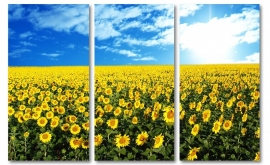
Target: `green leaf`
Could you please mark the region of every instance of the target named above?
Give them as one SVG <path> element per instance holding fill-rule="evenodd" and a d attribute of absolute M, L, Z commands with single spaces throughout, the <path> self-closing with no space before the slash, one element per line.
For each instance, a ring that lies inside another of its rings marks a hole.
<path fill-rule="evenodd" d="M 66 149 L 64 147 L 64 150 L 63 148 L 61 152 L 64 154 L 66 153 Z"/>
<path fill-rule="evenodd" d="M 205 156 L 204 154 L 204 160 L 208 160 L 209 154 L 208 152 Z"/>
<path fill-rule="evenodd" d="M 132 149 L 135 153 L 138 153 L 138 148 L 137 150 L 134 146 Z"/>
<path fill-rule="evenodd" d="M 148 159 L 152 160 L 156 160 L 157 156 L 154 154 L 150 155 L 152 156 L 148 156 Z"/>
<path fill-rule="evenodd" d="M 121 154 L 126 155 L 126 149 L 124 148 L 123 147 L 120 151 Z"/>
<path fill-rule="evenodd" d="M 113 160 L 117 161 L 118 160 L 119 160 L 117 156 L 114 156 Z"/>
<path fill-rule="evenodd" d="M 166 154 L 167 155 L 173 154 L 172 150 L 173 152 L 173 146 L 170 144 L 168 144 L 165 148 L 164 145 L 162 149 L 165 149 L 165 154 L 163 154 L 164 156 Z"/>
<path fill-rule="evenodd" d="M 225 154 L 224 153 L 220 155 L 222 156 L 220 157 L 225 158 Z"/>
<path fill-rule="evenodd" d="M 128 153 L 128 159 L 132 159 L 133 157 L 132 153 Z"/>
<path fill-rule="evenodd" d="M 231 156 L 231 159 L 235 160 L 235 155 L 233 153 Z"/>

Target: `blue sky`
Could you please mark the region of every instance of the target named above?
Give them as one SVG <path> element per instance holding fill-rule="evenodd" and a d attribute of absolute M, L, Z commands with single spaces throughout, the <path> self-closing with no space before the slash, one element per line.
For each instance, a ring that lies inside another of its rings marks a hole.
<path fill-rule="evenodd" d="M 185 4 L 180 6 L 179 12 L 180 18 L 179 34 L 180 50 L 180 64 L 195 64 L 228 63 L 260 63 L 260 5 L 239 5 L 241 4 L 226 5 L 217 4 L 213 5 Z"/>
<path fill-rule="evenodd" d="M 49 5 L 46 4 L 42 5 L 8 5 L 8 66 L 60 66 L 89 65 L 89 5 Z"/>
<path fill-rule="evenodd" d="M 160 64 L 174 64 L 174 5 L 162 5 L 95 5 L 95 32 L 94 30 L 95 38 L 95 65 L 137 65 Z"/>

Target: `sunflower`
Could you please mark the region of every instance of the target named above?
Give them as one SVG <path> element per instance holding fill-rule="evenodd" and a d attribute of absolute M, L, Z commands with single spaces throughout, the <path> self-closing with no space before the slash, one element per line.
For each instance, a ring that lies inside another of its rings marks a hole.
<path fill-rule="evenodd" d="M 84 112 L 84 117 L 89 117 L 89 112 Z"/>
<path fill-rule="evenodd" d="M 111 95 L 113 92 L 111 88 L 106 88 L 105 91 L 106 96 L 107 95 Z"/>
<path fill-rule="evenodd" d="M 260 129 L 259 127 L 257 131 L 255 131 L 255 134 L 256 138 L 260 138 Z"/>
<path fill-rule="evenodd" d="M 260 152 L 257 152 L 255 157 L 254 160 L 255 161 L 260 161 Z"/>
<path fill-rule="evenodd" d="M 196 114 L 195 114 L 191 116 L 190 115 L 189 122 L 190 125 L 195 124 L 196 120 Z"/>
<path fill-rule="evenodd" d="M 116 135 L 115 141 L 116 145 L 118 148 L 123 147 L 125 147 L 129 145 L 130 144 L 130 140 L 129 135 L 124 134 L 122 137 L 120 133 L 119 135 Z"/>
<path fill-rule="evenodd" d="M 247 129 L 248 128 L 242 128 L 241 131 L 242 135 L 245 136 Z"/>
<path fill-rule="evenodd" d="M 8 116 L 12 116 L 15 112 L 14 108 L 10 106 L 8 108 Z"/>
<path fill-rule="evenodd" d="M 24 135 L 25 138 L 28 138 L 29 136 L 29 132 L 25 132 Z"/>
<path fill-rule="evenodd" d="M 89 148 L 89 140 L 83 140 L 81 144 L 82 148 L 85 149 Z"/>
<path fill-rule="evenodd" d="M 203 112 L 203 117 L 202 115 L 203 119 L 203 122 L 208 122 L 211 115 L 211 110 L 208 109 Z"/>
<path fill-rule="evenodd" d="M 108 104 L 110 101 L 110 99 L 108 98 L 104 98 L 103 101 L 104 104 Z"/>
<path fill-rule="evenodd" d="M 73 124 L 70 128 L 70 132 L 74 135 L 78 134 L 80 132 L 81 128 L 78 124 Z"/>
<path fill-rule="evenodd" d="M 143 132 L 137 136 L 136 143 L 138 146 L 142 146 L 147 140 L 149 136 L 147 132 Z"/>
<path fill-rule="evenodd" d="M 63 131 L 68 131 L 70 127 L 69 123 L 66 123 L 62 125 L 61 128 Z"/>
<path fill-rule="evenodd" d="M 246 112 L 242 117 L 242 122 L 246 122 L 247 120 L 248 114 Z"/>
<path fill-rule="evenodd" d="M 103 141 L 103 139 L 102 135 L 98 134 L 99 135 L 94 136 L 94 144 L 95 146 L 99 146 Z"/>
<path fill-rule="evenodd" d="M 70 144 L 71 148 L 76 149 L 80 147 L 81 145 L 82 140 L 81 139 L 72 137 L 70 140 Z"/>
<path fill-rule="evenodd" d="M 197 157 L 196 153 L 199 152 L 200 148 L 197 148 L 195 147 L 189 151 L 187 159 L 188 160 L 194 161 L 192 160 L 197 159 Z"/>
<path fill-rule="evenodd" d="M 45 143 L 49 142 L 50 141 L 52 136 L 49 132 L 44 132 L 46 133 L 41 133 L 39 137 L 42 142 Z"/>
<path fill-rule="evenodd" d="M 152 101 L 153 100 L 156 99 L 156 94 L 154 92 L 151 96 Z"/>
<path fill-rule="evenodd" d="M 117 116 L 119 116 L 120 115 L 122 111 L 120 107 L 117 107 L 114 111 L 114 115 Z"/>
<path fill-rule="evenodd" d="M 17 119 L 19 123 L 23 123 L 25 121 L 23 117 L 23 115 L 22 115 L 17 118 Z"/>
<path fill-rule="evenodd" d="M 84 106 L 79 106 L 78 111 L 81 113 L 85 112 L 85 108 L 86 109 Z"/>
<path fill-rule="evenodd" d="M 180 120 L 184 120 L 183 119 L 185 115 L 185 111 L 183 109 L 180 114 Z"/>
<path fill-rule="evenodd" d="M 138 119 L 135 115 L 132 119 L 132 124 L 134 124 L 134 125 L 138 123 Z"/>
<path fill-rule="evenodd" d="M 183 101 L 186 97 L 187 96 L 186 93 L 183 93 L 181 96 L 181 100 Z"/>
<path fill-rule="evenodd" d="M 47 123 L 48 122 L 47 118 L 43 117 L 41 117 L 37 120 L 37 124 L 41 127 L 44 127 Z"/>
<path fill-rule="evenodd" d="M 227 131 L 232 127 L 232 122 L 230 120 L 226 120 L 223 124 L 223 129 Z"/>
<path fill-rule="evenodd" d="M 31 114 L 29 113 L 25 113 L 23 116 L 24 121 L 26 121 L 30 119 L 31 119 Z"/>
<path fill-rule="evenodd" d="M 54 117 L 54 113 L 52 111 L 48 111 L 46 114 L 46 118 L 49 119 L 53 118 Z"/>
<path fill-rule="evenodd" d="M 24 109 L 25 111 L 26 107 L 25 105 L 20 105 L 19 108 L 19 110 L 23 111 Z"/>
<path fill-rule="evenodd" d="M 166 123 L 174 123 L 174 109 L 172 108 L 168 108 L 163 114 L 164 120 Z"/>
<path fill-rule="evenodd" d="M 233 104 L 232 100 L 228 100 L 227 104 L 225 105 L 229 108 L 231 108 Z"/>
<path fill-rule="evenodd" d="M 50 110 L 50 108 L 47 102 L 43 101 L 45 102 L 42 102 L 41 106 L 42 110 Z"/>
<path fill-rule="evenodd" d="M 159 112 L 157 111 L 152 111 L 152 120 L 155 121 L 159 116 Z"/>
<path fill-rule="evenodd" d="M 82 126 L 84 130 L 89 131 L 89 121 L 88 121 L 84 123 L 83 122 Z"/>
<path fill-rule="evenodd" d="M 75 123 L 77 121 L 77 117 L 74 115 L 70 115 L 69 114 L 68 119 L 70 123 Z"/>
<path fill-rule="evenodd" d="M 60 114 L 64 114 L 65 112 L 65 108 L 63 106 L 59 106 L 57 112 Z"/>
<path fill-rule="evenodd" d="M 52 119 L 54 120 L 51 120 L 50 127 L 52 128 L 56 128 L 58 126 L 59 122 L 60 121 L 56 119 Z"/>
<path fill-rule="evenodd" d="M 34 112 L 31 117 L 32 119 L 36 120 L 40 118 L 41 114 L 40 112 Z"/>
<path fill-rule="evenodd" d="M 198 102 L 196 109 L 196 111 L 200 111 L 202 106 L 202 103 L 200 102 Z"/>
<path fill-rule="evenodd" d="M 110 119 L 107 121 L 107 125 L 112 129 L 116 129 L 118 126 L 118 119 Z"/>
<path fill-rule="evenodd" d="M 193 128 L 192 129 L 191 133 L 194 137 L 195 136 L 198 134 L 200 126 L 198 125 L 200 124 L 195 124 Z"/>
<path fill-rule="evenodd" d="M 140 102 L 138 99 L 134 104 L 135 109 L 136 108 L 139 108 L 141 103 Z"/>
<path fill-rule="evenodd" d="M 215 134 L 219 132 L 220 131 L 220 127 L 222 124 L 222 123 L 218 121 L 214 121 L 216 122 L 213 124 L 212 132 L 215 132 Z"/>
<path fill-rule="evenodd" d="M 161 134 L 157 136 L 156 135 L 153 139 L 155 140 L 153 147 L 154 148 L 158 148 L 162 145 L 164 140 L 164 136 Z"/>

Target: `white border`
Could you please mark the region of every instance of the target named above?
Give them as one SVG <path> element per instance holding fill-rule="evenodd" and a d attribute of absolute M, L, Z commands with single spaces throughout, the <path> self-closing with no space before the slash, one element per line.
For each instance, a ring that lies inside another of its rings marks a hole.
<path fill-rule="evenodd" d="M 265 100 L 270 92 L 269 89 L 269 77 L 266 73 L 268 72 L 270 66 L 268 63 L 270 62 L 269 57 L 270 57 L 269 44 L 270 36 L 269 32 L 270 26 L 269 19 L 270 9 L 270 3 L 263 0 L 218 0 L 220 1 L 212 0 L 180 0 L 182 1 L 174 0 L 161 0 L 157 1 L 151 0 L 128 0 L 130 1 L 122 0 L 68 0 L 41 0 L 37 1 L 33 0 L 11 0 L 7 1 L 3 0 L 0 3 L 1 7 L 0 14 L 0 33 L 1 47 L 0 62 L 1 70 L 0 74 L 2 78 L 0 82 L 1 94 L 0 102 L 2 114 L 0 115 L 1 119 L 1 132 L 3 132 L 1 137 L 0 162 L 10 163 L 8 162 L 7 145 L 8 122 L 7 119 L 7 102 L 8 58 L 8 4 L 89 4 L 90 6 L 90 50 L 90 76 L 91 74 L 90 83 L 91 89 L 93 89 L 94 75 L 94 24 L 94 4 L 129 4 L 127 3 L 136 4 L 175 4 L 175 19 L 176 17 L 175 26 L 175 70 L 175 86 L 179 86 L 179 57 L 178 30 L 179 16 L 178 8 L 180 3 L 215 4 L 239 4 L 260 4 L 261 16 L 261 84 L 260 88 L 261 90 L 261 132 L 261 163 L 265 164 L 269 164 L 270 160 L 267 150 L 270 146 L 269 137 L 269 131 L 267 126 L 267 121 L 270 116 Z M 114 164 L 118 163 L 123 164 L 133 163 L 146 164 L 151 163 L 172 164 L 182 164 L 183 162 L 179 161 L 179 119 L 178 110 L 179 103 L 177 99 L 179 95 L 179 88 L 176 88 L 175 93 L 176 120 L 175 125 L 175 160 L 172 162 L 117 162 L 109 162 Z M 90 162 L 81 162 L 84 164 L 107 164 L 107 162 L 98 162 L 94 161 L 94 156 L 93 137 L 94 133 L 93 124 L 93 110 L 91 112 L 90 146 Z M 92 110 L 94 107 L 94 94 L 92 90 L 90 90 L 90 106 Z M 45 164 L 73 163 L 71 162 L 30 162 L 36 164 L 40 163 Z M 241 164 L 247 162 L 219 162 L 222 164 Z M 197 164 L 198 162 L 191 162 L 187 164 Z M 218 163 L 216 162 L 199 162 L 201 163 Z M 13 162 L 12 164 L 23 163 L 21 162 Z M 23 162 L 24 165 L 29 162 Z"/>

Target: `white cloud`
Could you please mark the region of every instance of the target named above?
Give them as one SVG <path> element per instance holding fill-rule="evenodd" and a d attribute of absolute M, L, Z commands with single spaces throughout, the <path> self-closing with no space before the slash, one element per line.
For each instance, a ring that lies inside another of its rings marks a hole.
<path fill-rule="evenodd" d="M 20 38 L 26 38 L 31 36 L 35 34 L 36 33 L 33 33 L 29 31 L 28 31 L 24 33 L 22 33 L 20 34 Z"/>
<path fill-rule="evenodd" d="M 97 39 L 102 40 L 107 39 L 111 37 L 113 37 L 120 36 L 121 34 L 120 32 L 116 31 L 113 27 L 112 23 L 103 21 L 99 21 L 95 22 L 95 37 L 96 35 Z M 100 23 L 97 23 L 98 22 Z"/>
<path fill-rule="evenodd" d="M 20 43 L 25 46 L 36 46 L 36 44 L 33 44 L 29 42 L 21 41 Z"/>
<path fill-rule="evenodd" d="M 121 31 L 132 28 L 136 28 L 141 26 L 140 22 L 136 21 L 132 21 L 132 22 L 127 23 L 122 26 L 120 26 L 120 31 Z"/>
<path fill-rule="evenodd" d="M 15 33 L 15 31 L 10 28 L 8 28 L 8 36 L 9 38 L 13 38 L 13 37 Z"/>
<path fill-rule="evenodd" d="M 87 50 L 89 50 L 89 47 L 85 46 L 83 48 Z"/>
<path fill-rule="evenodd" d="M 256 53 L 254 53 L 251 55 L 245 57 L 245 60 L 235 62 L 238 63 L 260 63 L 260 55 L 257 51 Z"/>
<path fill-rule="evenodd" d="M 119 38 L 115 40 L 115 45 L 121 45 L 122 43 L 126 43 L 130 45 L 139 45 L 148 46 L 165 45 L 174 44 L 174 27 L 173 27 L 171 28 L 170 28 L 160 32 L 155 36 L 147 40 L 140 39 L 134 38 L 130 38 L 132 37 L 127 36 L 124 38 Z"/>
<path fill-rule="evenodd" d="M 151 56 L 146 56 L 148 57 L 136 58 L 131 60 L 138 61 L 156 61 L 156 59 L 155 58 Z"/>
<path fill-rule="evenodd" d="M 29 52 L 31 52 L 31 50 L 27 49 L 18 49 L 16 50 L 12 51 L 14 52 L 9 53 L 9 57 L 10 56 L 14 58 L 20 57 L 22 53 Z"/>
<path fill-rule="evenodd" d="M 75 47 L 75 45 L 74 44 L 70 44 L 66 47 L 69 48 L 74 49 Z"/>
<path fill-rule="evenodd" d="M 244 10 L 240 13 L 233 14 L 228 17 L 218 18 L 215 17 L 206 23 L 196 23 L 188 25 L 187 23 L 180 24 L 179 30 L 180 32 L 180 47 L 182 51 L 186 49 L 191 50 L 194 56 L 194 62 L 209 63 L 220 63 L 223 61 L 229 61 L 234 59 L 233 55 L 231 52 L 235 46 L 244 42 L 249 43 L 253 43 L 259 41 L 259 11 L 254 9 L 242 9 Z"/>
<path fill-rule="evenodd" d="M 140 56 L 140 55 L 129 50 L 123 50 L 112 48 L 105 46 L 95 46 L 95 48 L 100 49 L 104 49 L 106 51 L 110 51 L 111 52 L 120 54 L 125 55 L 128 57 L 135 57 Z"/>
<path fill-rule="evenodd" d="M 127 57 L 135 57 L 139 55 L 137 54 L 136 54 L 128 50 L 119 50 L 118 53 L 120 54 L 127 55 Z"/>
<path fill-rule="evenodd" d="M 179 8 L 179 13 L 180 17 L 186 17 L 190 15 L 194 15 L 197 9 L 198 10 L 204 5 L 192 4 L 181 4 Z"/>
<path fill-rule="evenodd" d="M 126 42 L 130 41 L 129 44 L 131 45 L 135 44 L 139 45 L 144 42 L 139 41 L 143 39 L 133 39 L 137 43 L 132 43 L 131 37 L 124 33 L 124 31 L 133 28 L 138 28 L 143 32 L 158 32 L 163 30 L 167 28 L 172 28 L 174 25 L 174 5 L 141 5 L 132 7 L 122 8 L 115 5 L 95 5 L 95 37 L 99 40 L 104 40 L 110 38 L 115 38 L 114 42 L 116 46 L 120 46 L 122 41 Z M 154 17 L 148 21 L 142 21 L 148 19 L 151 15 L 151 11 L 158 11 L 158 16 Z M 151 41 L 142 40 L 145 42 L 150 42 L 152 43 L 157 41 Z M 123 41 L 122 38 L 126 38 Z M 151 45 L 156 45 L 155 43 Z M 139 40 L 138 42 L 135 40 Z M 136 21 L 133 20 L 136 19 Z"/>
<path fill-rule="evenodd" d="M 60 53 L 41 53 L 41 55 L 49 57 L 57 57 L 61 55 Z"/>
<path fill-rule="evenodd" d="M 53 30 L 63 32 L 61 31 L 68 32 L 77 32 L 84 35 L 88 35 L 89 33 L 89 5 L 51 5 L 53 6 L 49 6 L 51 10 L 42 11 L 37 8 L 32 10 L 28 17 L 30 22 L 34 24 L 36 28 L 52 28 Z"/>
<path fill-rule="evenodd" d="M 16 4 L 9 4 L 8 7 L 8 13 L 9 11 L 8 16 L 9 20 L 15 20 L 22 19 L 25 13 L 25 9 L 20 5 Z"/>
<path fill-rule="evenodd" d="M 141 24 L 141 30 L 145 32 L 152 32 L 160 30 L 156 27 L 152 25 L 147 24 L 143 24 L 142 26 Z"/>
<path fill-rule="evenodd" d="M 169 18 L 165 16 L 159 16 L 161 17 L 157 17 L 155 20 L 156 22 L 155 23 L 155 27 L 159 27 L 163 28 L 166 27 L 170 27 L 174 26 L 174 18 Z"/>

